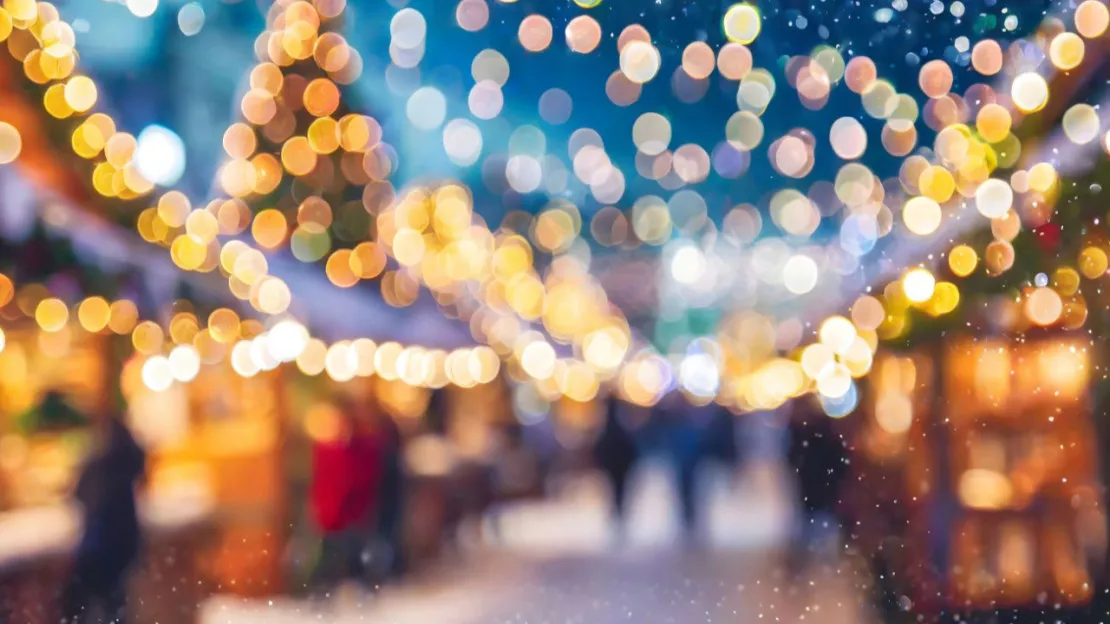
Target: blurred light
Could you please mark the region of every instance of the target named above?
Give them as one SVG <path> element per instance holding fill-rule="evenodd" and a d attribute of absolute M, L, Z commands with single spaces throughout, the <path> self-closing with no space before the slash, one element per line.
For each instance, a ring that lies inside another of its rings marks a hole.
<path fill-rule="evenodd" d="M 817 380 L 817 387 L 818 391 L 823 398 L 832 399 L 840 399 L 845 397 L 854 389 L 855 385 L 851 377 L 850 372 L 844 364 L 836 363 L 831 366 L 826 368 Z"/>
<path fill-rule="evenodd" d="M 4 122 L 0 122 L 0 165 L 11 163 L 20 155 L 22 147 L 22 141 L 20 133 L 15 127 L 8 123 Z"/>
<path fill-rule="evenodd" d="M 922 303 L 929 300 L 933 295 L 936 285 L 936 281 L 933 275 L 927 270 L 922 268 L 918 268 L 907 272 L 902 281 L 903 290 L 906 296 L 911 302 L 918 303 Z"/>
<path fill-rule="evenodd" d="M 48 298 L 39 302 L 35 309 L 35 317 L 36 321 L 42 329 L 48 332 L 54 332 L 59 331 L 65 327 L 68 321 L 69 315 L 68 309 L 64 302 L 56 298 Z"/>
<path fill-rule="evenodd" d="M 1110 11 L 1105 3 L 1101 0 L 1086 0 L 1077 7 L 1074 16 L 1076 30 L 1080 35 L 1088 39 L 1094 39 L 1102 36 L 1110 25 Z"/>
<path fill-rule="evenodd" d="M 1073 106 L 1066 111 L 1063 117 L 1062 124 L 1065 133 L 1072 142 L 1081 145 L 1095 141 L 1098 137 L 1100 129 L 1100 119 L 1095 108 L 1085 103 L 1081 103 Z"/>
<path fill-rule="evenodd" d="M 833 418 L 842 418 L 852 413 L 858 405 L 859 399 L 859 394 L 857 386 L 854 382 L 849 381 L 846 390 L 842 395 L 835 397 L 831 397 L 821 393 L 819 397 L 822 407 L 827 415 Z"/>
<path fill-rule="evenodd" d="M 522 383 L 515 386 L 513 393 L 514 412 L 521 423 L 527 425 L 541 422 L 546 418 L 550 409 L 550 404 L 538 391 L 534 383 Z"/>
<path fill-rule="evenodd" d="M 648 82 L 654 78 L 660 69 L 661 57 L 659 51 L 649 42 L 636 40 L 629 43 L 620 51 L 620 70 L 632 83 L 641 84 Z"/>
<path fill-rule="evenodd" d="M 1044 77 L 1032 70 L 1018 75 L 1014 80 L 1011 87 L 1011 95 L 1013 102 L 1018 109 L 1025 113 L 1031 113 L 1041 110 L 1046 104 L 1049 97 L 1049 87 Z"/>
<path fill-rule="evenodd" d="M 173 370 L 169 361 L 165 356 L 157 355 L 149 358 L 145 361 L 142 368 L 141 375 L 144 385 L 151 390 L 155 392 L 160 392 L 169 388 L 172 384 L 174 380 Z"/>
<path fill-rule="evenodd" d="M 835 354 L 827 345 L 820 343 L 809 344 L 802 352 L 800 359 L 800 364 L 803 371 L 806 375 L 812 379 L 819 379 L 835 362 Z"/>
<path fill-rule="evenodd" d="M 279 322 L 272 327 L 268 333 L 269 338 L 267 344 L 271 356 L 279 362 L 290 362 L 296 360 L 307 346 L 310 339 L 309 333 L 305 327 L 295 320 L 288 319 Z"/>
<path fill-rule="evenodd" d="M 913 405 L 910 397 L 900 392 L 890 392 L 879 397 L 876 401 L 874 414 L 877 424 L 886 432 L 894 434 L 903 434 L 908 432 L 912 424 L 913 418 Z"/>
<path fill-rule="evenodd" d="M 941 224 L 942 212 L 938 203 L 932 197 L 918 196 L 910 199 L 904 206 L 902 216 L 908 230 L 917 236 L 924 236 L 934 233 Z"/>
<path fill-rule="evenodd" d="M 356 376 L 363 377 L 367 377 L 373 375 L 375 371 L 374 358 L 377 348 L 377 344 L 372 340 L 368 338 L 359 338 L 352 342 L 350 348 L 354 354 L 356 366 L 355 371 Z"/>
<path fill-rule="evenodd" d="M 958 495 L 963 504 L 973 509 L 981 509 L 994 510 L 1003 509 L 1010 506 L 1014 495 L 1012 483 L 1007 476 L 994 470 L 979 468 L 972 468 L 960 475 L 958 487 Z"/>
<path fill-rule="evenodd" d="M 205 14 L 201 5 L 196 2 L 190 2 L 181 7 L 177 16 L 178 27 L 185 36 L 193 36 L 199 33 L 204 26 L 205 18 Z"/>
<path fill-rule="evenodd" d="M 342 341 L 332 345 L 327 351 L 325 359 L 325 369 L 330 378 L 338 382 L 345 382 L 354 378 L 358 367 L 355 353 L 350 347 L 350 343 Z"/>
<path fill-rule="evenodd" d="M 1063 303 L 1061 298 L 1055 290 L 1045 287 L 1037 288 L 1025 301 L 1025 312 L 1030 321 L 1041 326 L 1048 326 L 1054 324 L 1060 317 L 1063 311 Z"/>
<path fill-rule="evenodd" d="M 134 161 L 139 172 L 145 179 L 162 186 L 168 186 L 177 183 L 184 173 L 186 164 L 185 146 L 181 138 L 170 129 L 157 125 L 149 125 L 138 135 L 138 143 L 134 156 Z"/>
<path fill-rule="evenodd" d="M 716 397 L 720 386 L 720 370 L 713 356 L 707 353 L 693 353 L 684 357 L 679 366 L 679 382 L 686 391 L 699 398 L 711 398 Z"/>
<path fill-rule="evenodd" d="M 705 273 L 707 268 L 707 260 L 704 253 L 699 249 L 691 245 L 686 245 L 677 250 L 672 258 L 670 270 L 672 277 L 678 282 L 689 285 L 698 282 Z"/>
<path fill-rule="evenodd" d="M 232 349 L 231 360 L 232 368 L 238 374 L 243 377 L 252 377 L 260 372 L 257 365 L 252 358 L 251 349 L 251 341 L 238 341 Z"/>
<path fill-rule="evenodd" d="M 151 16 L 157 9 L 159 4 L 159 0 L 126 0 L 126 6 L 131 13 L 137 17 L 143 18 Z"/>
<path fill-rule="evenodd" d="M 190 345 L 179 345 L 172 350 L 168 358 L 168 360 L 173 378 L 178 381 L 187 383 L 193 380 L 199 374 L 201 362 L 198 353 L 194 347 Z"/>
<path fill-rule="evenodd" d="M 740 3 L 732 6 L 728 9 L 723 19 L 723 27 L 725 34 L 729 41 L 744 44 L 750 44 L 757 38 L 761 30 L 761 17 L 757 9 L 748 3 Z"/>
<path fill-rule="evenodd" d="M 446 113 L 446 100 L 443 94 L 437 89 L 433 87 L 422 87 L 414 92 L 407 101 L 406 110 L 407 117 L 411 124 L 418 129 L 428 131 L 436 129 L 443 124 Z"/>
<path fill-rule="evenodd" d="M 403 350 L 402 346 L 395 342 L 387 342 L 378 346 L 374 354 L 375 371 L 378 376 L 387 380 L 396 380 L 399 376 L 397 363 L 399 357 Z"/>
<path fill-rule="evenodd" d="M 966 245 L 956 245 L 950 252 L 948 261 L 950 269 L 957 277 L 965 277 L 971 274 L 975 269 L 978 264 L 978 257 L 974 249 Z"/>
<path fill-rule="evenodd" d="M 393 45 L 406 50 L 417 48 L 423 45 L 426 37 L 427 24 L 423 15 L 417 10 L 410 8 L 404 8 L 396 13 L 390 23 L 390 31 Z"/>
<path fill-rule="evenodd" d="M 520 355 L 521 366 L 529 376 L 541 380 L 550 378 L 554 372 L 557 357 L 553 347 L 547 342 L 543 340 L 537 340 L 528 344 L 522 351 Z"/>
<path fill-rule="evenodd" d="M 481 131 L 474 123 L 467 119 L 461 118 L 450 121 L 443 130 L 443 143 L 445 151 L 452 162 L 460 166 L 469 166 L 476 163 L 481 154 L 483 143 Z"/>
<path fill-rule="evenodd" d="M 839 355 L 847 353 L 858 335 L 855 327 L 850 320 L 842 316 L 831 316 L 823 322 L 818 333 L 820 342 Z"/>
<path fill-rule="evenodd" d="M 269 371 L 275 369 L 280 363 L 277 359 L 272 356 L 269 346 L 269 337 L 266 333 L 255 337 L 251 342 L 250 357 L 257 367 L 262 371 Z"/>
<path fill-rule="evenodd" d="M 327 348 L 326 344 L 321 340 L 313 338 L 308 341 L 303 349 L 296 359 L 297 366 L 300 371 L 306 375 L 313 376 L 318 375 L 324 371 L 326 362 Z"/>
<path fill-rule="evenodd" d="M 807 255 L 799 254 L 788 259 L 783 268 L 783 279 L 785 286 L 791 293 L 799 295 L 809 293 L 816 286 L 818 279 L 818 267 L 815 261 Z"/>
<path fill-rule="evenodd" d="M 1013 204 L 1013 191 L 1009 184 L 1001 179 L 991 178 L 979 185 L 975 192 L 976 205 L 978 210 L 983 216 L 993 219 L 1002 217 L 1009 211 Z"/>

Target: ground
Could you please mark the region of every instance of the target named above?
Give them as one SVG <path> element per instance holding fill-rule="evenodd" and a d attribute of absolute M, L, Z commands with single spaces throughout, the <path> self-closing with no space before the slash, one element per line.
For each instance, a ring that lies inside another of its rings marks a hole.
<path fill-rule="evenodd" d="M 607 520 L 603 491 L 591 482 L 582 482 L 551 501 L 513 507 L 503 513 L 501 540 L 478 547 L 424 575 L 371 595 L 347 587 L 331 598 L 317 603 L 288 599 L 252 600 L 218 596 L 204 605 L 200 619 L 203 624 L 288 624 L 311 622 L 410 624 L 613 624 L 620 622 L 655 624 L 806 622 L 857 624 L 871 621 L 863 587 L 866 579 L 850 564 L 834 555 L 814 564 L 800 579 L 786 578 L 776 553 L 791 519 L 781 479 L 773 471 L 756 469 L 735 480 L 719 475 L 707 476 L 706 537 L 700 543 L 690 544 L 674 539 L 677 533 L 668 478 L 662 466 L 652 466 L 641 472 L 625 542 L 615 546 Z"/>

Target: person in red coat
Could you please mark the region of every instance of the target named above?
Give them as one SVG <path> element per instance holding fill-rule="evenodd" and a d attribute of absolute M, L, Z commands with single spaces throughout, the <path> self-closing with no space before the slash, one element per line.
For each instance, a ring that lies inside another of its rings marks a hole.
<path fill-rule="evenodd" d="M 383 437 L 368 426 L 359 411 L 365 408 L 346 398 L 339 400 L 336 426 L 326 435 L 317 439 L 313 448 L 312 467 L 313 473 L 310 497 L 311 515 L 322 535 L 321 554 L 310 583 L 314 591 L 326 593 L 336 584 L 349 579 L 368 581 L 368 557 L 382 475 L 383 451 Z"/>

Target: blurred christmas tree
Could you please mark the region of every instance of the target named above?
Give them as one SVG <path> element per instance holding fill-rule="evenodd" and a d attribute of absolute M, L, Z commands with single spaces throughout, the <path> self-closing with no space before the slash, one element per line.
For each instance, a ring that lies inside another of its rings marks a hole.
<path fill-rule="evenodd" d="M 51 391 L 45 394 L 39 404 L 16 417 L 15 423 L 17 430 L 26 435 L 35 433 L 55 431 L 85 426 L 89 423 L 89 419 L 82 413 L 70 405 L 61 392 Z"/>

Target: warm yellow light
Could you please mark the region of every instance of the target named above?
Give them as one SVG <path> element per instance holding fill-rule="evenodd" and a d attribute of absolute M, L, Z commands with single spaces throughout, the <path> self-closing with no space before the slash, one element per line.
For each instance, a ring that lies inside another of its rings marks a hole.
<path fill-rule="evenodd" d="M 520 357 L 521 366 L 528 375 L 536 379 L 546 379 L 551 377 L 554 372 L 557 357 L 553 347 L 545 341 L 537 340 L 528 344 L 522 351 Z"/>
<path fill-rule="evenodd" d="M 961 244 L 956 246 L 950 251 L 948 260 L 951 271 L 956 275 L 960 277 L 965 277 L 971 274 L 975 269 L 978 263 L 978 257 L 974 249 L 969 246 Z"/>
<path fill-rule="evenodd" d="M 1058 69 L 1068 71 L 1076 68 L 1081 64 L 1085 56 L 1085 44 L 1078 34 L 1064 31 L 1053 38 L 1049 46 L 1049 57 L 1053 65 Z"/>
<path fill-rule="evenodd" d="M 78 319 L 82 327 L 87 331 L 95 333 L 100 331 L 107 327 L 111 313 L 110 305 L 103 297 L 91 297 L 84 300 L 78 308 Z"/>
<path fill-rule="evenodd" d="M 18 130 L 13 126 L 5 122 L 0 122 L 0 165 L 11 163 L 20 155 L 22 147 L 22 139 Z"/>
<path fill-rule="evenodd" d="M 144 384 L 148 389 L 154 392 L 160 392 L 169 388 L 172 384 L 174 380 L 172 368 L 168 359 L 162 356 L 157 355 L 147 359 L 144 363 L 141 372 L 141 377 Z"/>
<path fill-rule="evenodd" d="M 728 9 L 723 19 L 723 27 L 725 35 L 729 41 L 747 45 L 753 42 L 759 35 L 762 27 L 760 14 L 754 6 L 746 3 L 738 3 Z"/>
<path fill-rule="evenodd" d="M 908 230 L 919 236 L 924 236 L 934 233 L 940 225 L 942 214 L 939 204 L 933 198 L 922 196 L 910 198 L 904 206 L 902 216 Z"/>
<path fill-rule="evenodd" d="M 1035 289 L 1027 298 L 1025 304 L 1025 312 L 1030 321 L 1038 325 L 1045 326 L 1054 324 L 1060 317 L 1063 311 L 1063 303 L 1061 298 L 1055 290 L 1045 287 Z"/>
<path fill-rule="evenodd" d="M 338 382 L 348 381 L 354 378 L 357 367 L 357 363 L 354 352 L 350 348 L 350 342 L 340 341 L 328 348 L 325 358 L 325 369 L 329 377 Z"/>
<path fill-rule="evenodd" d="M 327 352 L 327 345 L 318 339 L 310 339 L 296 359 L 298 369 L 303 373 L 310 376 L 316 376 L 323 372 L 325 367 Z"/>
<path fill-rule="evenodd" d="M 917 303 L 922 303 L 929 300 L 933 295 L 936 285 L 936 281 L 932 274 L 927 270 L 919 267 L 908 272 L 903 276 L 902 283 L 903 291 L 908 299 L 912 302 Z"/>
<path fill-rule="evenodd" d="M 844 396 L 851 388 L 853 381 L 849 370 L 843 363 L 836 363 L 831 366 L 826 368 L 817 380 L 817 388 L 819 393 L 826 397 L 835 399 Z"/>
<path fill-rule="evenodd" d="M 74 76 L 67 81 L 64 90 L 64 94 L 66 102 L 72 109 L 78 112 L 84 112 L 92 108 L 95 104 L 97 100 L 97 88 L 91 79 L 85 76 Z"/>
<path fill-rule="evenodd" d="M 832 316 L 825 320 L 820 327 L 818 334 L 820 342 L 829 348 L 835 353 L 840 354 L 846 353 L 858 335 L 855 327 L 850 320 L 842 316 Z"/>
<path fill-rule="evenodd" d="M 1088 39 L 1095 39 L 1102 36 L 1110 25 L 1110 12 L 1104 0 L 1084 0 L 1077 8 L 1074 15 L 1076 30 L 1080 35 Z"/>
<path fill-rule="evenodd" d="M 121 335 L 126 334 L 132 331 L 138 321 L 138 310 L 135 304 L 129 300 L 119 300 L 112 303 L 110 307 L 111 313 L 108 325 L 112 332 Z"/>
<path fill-rule="evenodd" d="M 38 303 L 35 309 L 35 320 L 44 331 L 53 332 L 59 331 L 65 327 L 68 321 L 69 313 L 68 309 L 65 303 L 59 299 L 55 298 L 47 298 Z"/>
<path fill-rule="evenodd" d="M 940 282 L 936 284 L 933 295 L 927 303 L 927 311 L 934 316 L 939 316 L 950 313 L 958 306 L 960 298 L 958 287 L 950 282 Z"/>
<path fill-rule="evenodd" d="M 1083 249 L 1080 254 L 1078 263 L 1080 272 L 1088 279 L 1097 279 L 1105 275 L 1110 264 L 1107 254 L 1102 248 L 1091 246 Z"/>
<path fill-rule="evenodd" d="M 228 344 L 239 338 L 240 334 L 240 320 L 238 315 L 232 310 L 225 308 L 220 308 L 211 313 L 208 319 L 208 328 L 213 338 L 218 342 Z"/>
<path fill-rule="evenodd" d="M 812 379 L 817 379 L 830 367 L 835 363 L 835 355 L 829 347 L 820 343 L 816 343 L 808 346 L 802 351 L 800 363 L 803 371 L 806 375 Z"/>
<path fill-rule="evenodd" d="M 145 355 L 150 355 L 158 353 L 161 349 L 164 342 L 164 334 L 160 326 L 152 321 L 144 321 L 136 326 L 132 334 L 132 342 L 136 350 Z"/>

